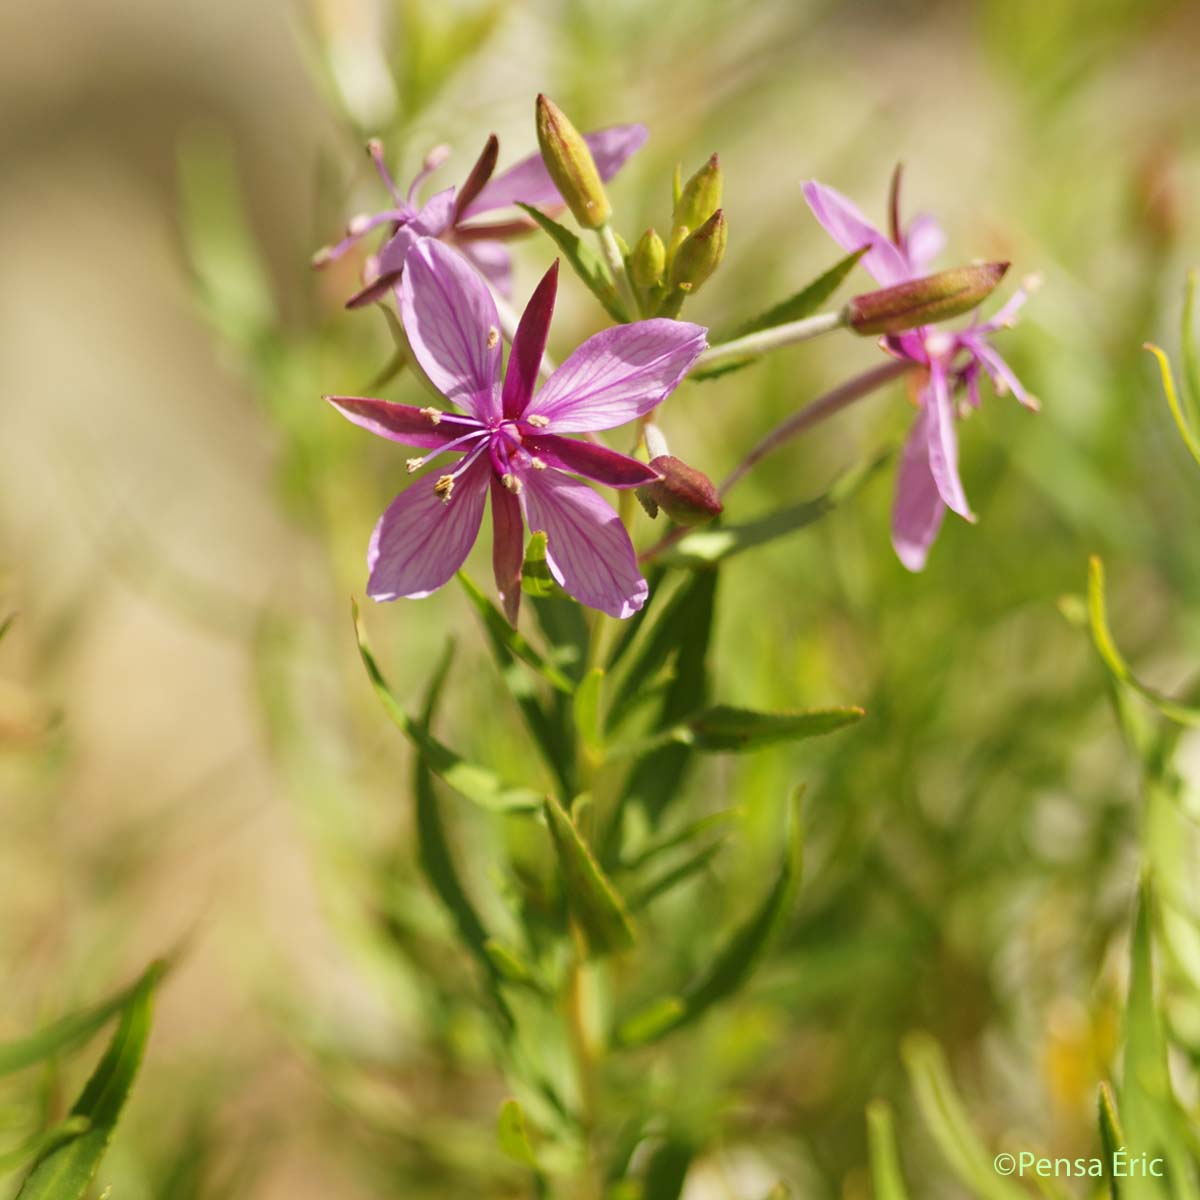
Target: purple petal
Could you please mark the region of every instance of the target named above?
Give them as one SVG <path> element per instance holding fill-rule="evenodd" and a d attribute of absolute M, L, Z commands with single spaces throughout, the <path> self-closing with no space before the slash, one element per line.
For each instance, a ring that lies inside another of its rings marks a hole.
<path fill-rule="evenodd" d="M 563 202 L 550 177 L 539 154 L 534 154 L 524 159 L 491 180 L 461 214 L 461 220 L 510 206 L 518 201 L 533 205 Z M 643 145 L 649 135 L 646 127 L 640 124 L 611 127 L 584 135 L 602 180 L 609 180 L 631 155 Z"/>
<path fill-rule="evenodd" d="M 523 412 L 532 396 L 540 368 L 555 304 L 558 276 L 558 260 L 556 259 L 535 290 L 522 315 L 513 339 L 502 390 L 502 411 L 505 418 L 515 418 Z"/>
<path fill-rule="evenodd" d="M 322 248 L 313 256 L 312 265 L 317 268 L 323 267 L 341 258 L 358 243 L 365 234 L 385 224 L 405 222 L 413 216 L 412 211 L 406 208 L 397 208 L 382 211 L 372 215 L 355 218 L 350 224 L 345 237 L 336 244 Z"/>
<path fill-rule="evenodd" d="M 942 500 L 950 509 L 969 521 L 975 520 L 968 503 L 959 476 L 957 462 L 957 440 L 954 425 L 954 411 L 944 370 L 940 362 L 935 360 L 930 366 L 929 383 L 924 392 L 923 407 L 927 418 L 926 422 L 929 467 Z"/>
<path fill-rule="evenodd" d="M 376 301 L 385 296 L 400 278 L 408 251 L 422 238 L 407 224 L 400 227 L 390 239 L 384 244 L 373 265 L 373 275 L 367 283 L 345 303 L 347 308 L 354 309 Z"/>
<path fill-rule="evenodd" d="M 1025 390 L 1009 366 L 999 353 L 984 340 L 972 338 L 967 344 L 988 373 L 998 394 L 1003 395 L 1007 392 L 1011 392 L 1021 404 L 1036 412 L 1040 407 L 1037 400 Z"/>
<path fill-rule="evenodd" d="M 428 596 L 446 583 L 463 563 L 478 534 L 491 470 L 486 454 L 477 454 L 456 479 L 449 500 L 444 502 L 435 490 L 438 473 L 429 471 L 396 497 L 382 516 L 373 532 L 368 557 L 370 573 L 366 594 L 379 601 Z"/>
<path fill-rule="evenodd" d="M 648 586 L 639 572 L 633 547 L 617 513 L 586 485 L 556 472 L 528 471 L 523 476 L 522 501 L 530 531 L 544 531 L 547 536 L 547 563 L 554 578 L 569 594 L 582 603 L 618 618 L 627 618 L 642 607 L 648 594 Z"/>
<path fill-rule="evenodd" d="M 556 433 L 606 429 L 619 426 L 654 409 L 677 385 L 706 346 L 706 328 L 694 324 L 659 318 L 606 329 L 587 340 L 556 370 L 527 407 L 524 415 L 545 417 Z"/>
<path fill-rule="evenodd" d="M 915 275 L 923 275 L 945 246 L 946 237 L 937 220 L 930 214 L 920 213 L 910 221 L 904 234 L 904 249 L 910 270 Z"/>
<path fill-rule="evenodd" d="M 455 204 L 456 189 L 451 187 L 436 194 L 423 206 L 412 220 L 411 225 L 414 232 L 431 237 L 438 237 L 448 229 L 452 221 Z"/>
<path fill-rule="evenodd" d="M 437 390 L 465 410 L 482 420 L 499 415 L 498 384 L 502 349 L 498 317 L 493 299 L 479 276 L 455 251 L 432 239 L 420 239 L 408 251 L 398 292 L 403 325 L 416 359 Z"/>
<path fill-rule="evenodd" d="M 520 503 L 515 495 L 501 484 L 493 473 L 491 480 L 491 493 L 493 528 L 493 568 L 496 585 L 508 620 L 515 627 L 519 611 L 524 550 L 524 531 Z"/>
<path fill-rule="evenodd" d="M 377 435 L 402 444 L 422 448 L 439 448 L 468 432 L 469 418 L 464 418 L 373 398 L 326 395 L 325 399 L 353 423 Z"/>
<path fill-rule="evenodd" d="M 834 189 L 812 180 L 803 185 L 804 196 L 814 216 L 829 235 L 848 253 L 868 245 L 872 248 L 861 259 L 862 266 L 884 287 L 910 279 L 914 275 L 901 251 L 883 234 L 870 223 L 853 203 Z"/>
<path fill-rule="evenodd" d="M 512 299 L 512 261 L 508 249 L 500 241 L 486 240 L 456 240 L 455 244 L 458 249 L 475 267 L 500 296 L 506 299 Z"/>
<path fill-rule="evenodd" d="M 908 570 L 916 572 L 924 568 L 929 550 L 941 525 L 945 508 L 929 466 L 929 413 L 922 409 L 907 438 L 897 476 L 892 519 L 892 543 L 899 559 Z"/>
<path fill-rule="evenodd" d="M 545 434 L 524 437 L 524 448 L 545 462 L 548 467 L 578 475 L 614 488 L 628 488 L 646 485 L 659 479 L 659 473 L 644 463 L 597 443 Z"/>

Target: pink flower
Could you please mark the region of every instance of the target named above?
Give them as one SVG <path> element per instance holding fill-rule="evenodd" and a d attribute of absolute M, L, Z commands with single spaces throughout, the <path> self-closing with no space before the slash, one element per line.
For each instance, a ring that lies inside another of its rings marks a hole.
<path fill-rule="evenodd" d="M 378 299 L 397 281 L 409 248 L 419 238 L 438 238 L 452 243 L 505 298 L 511 294 L 511 261 L 504 241 L 536 228 L 525 215 L 491 224 L 477 220 L 485 214 L 512 207 L 517 201 L 533 205 L 564 203 L 538 154 L 532 155 L 494 177 L 500 142 L 493 133 L 460 190 L 449 188 L 435 194 L 421 207 L 416 196 L 427 177 L 447 160 L 450 148 L 442 146 L 430 152 L 405 196 L 401 195 L 385 165 L 381 144 L 373 140 L 367 147 L 394 204 L 376 213 L 357 216 L 349 222 L 344 240 L 318 251 L 313 261 L 319 268 L 341 257 L 367 233 L 385 226 L 390 233 L 378 253 L 368 260 L 363 288 L 346 303 L 354 308 Z M 603 180 L 609 180 L 648 137 L 645 125 L 631 124 L 601 130 L 585 136 Z"/>
<path fill-rule="evenodd" d="M 326 397 L 351 421 L 385 438 L 430 451 L 407 462 L 413 472 L 447 451 L 462 452 L 449 469 L 425 475 L 400 494 L 379 520 L 370 543 L 368 595 L 377 600 L 425 597 L 445 584 L 463 563 L 480 529 L 486 497 L 491 497 L 494 573 L 509 619 L 516 622 L 526 525 L 547 535 L 547 562 L 556 581 L 581 603 L 623 619 L 642 607 L 648 592 L 628 536 L 616 512 L 576 475 L 617 488 L 637 487 L 658 479 L 655 470 L 599 444 L 563 435 L 612 428 L 646 414 L 672 392 L 707 344 L 704 327 L 661 318 L 610 328 L 585 341 L 534 394 L 557 288 L 557 262 L 540 282 L 522 316 L 501 382 L 501 341 L 497 311 L 487 287 L 461 257 L 438 241 L 422 238 L 409 249 L 398 290 L 401 317 L 415 357 L 431 383 L 459 412 L 397 404 L 378 399 L 337 396 Z"/>
<path fill-rule="evenodd" d="M 969 521 L 974 521 L 959 475 L 955 419 L 965 414 L 965 406 L 954 407 L 953 394 L 964 389 L 969 407 L 979 407 L 979 375 L 988 374 L 998 395 L 1011 391 L 1021 403 L 1034 410 L 1037 406 L 988 339 L 990 334 L 1011 325 L 1027 295 L 1019 290 L 990 321 L 973 320 L 967 328 L 955 332 L 927 326 L 881 339 L 886 352 L 925 368 L 925 381 L 917 396 L 919 414 L 908 436 L 898 471 L 892 523 L 892 541 L 899 559 L 910 571 L 922 570 L 947 507 Z M 804 184 L 804 195 L 814 216 L 837 243 L 849 252 L 868 246 L 861 264 L 885 288 L 924 275 L 944 243 L 942 232 L 932 217 L 921 215 L 901 230 L 893 191 L 891 238 L 872 226 L 852 202 L 833 189 L 812 181 Z"/>

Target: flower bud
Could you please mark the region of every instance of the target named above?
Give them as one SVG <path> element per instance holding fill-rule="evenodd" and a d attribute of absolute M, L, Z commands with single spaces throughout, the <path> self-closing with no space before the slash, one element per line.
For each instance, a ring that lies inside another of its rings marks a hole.
<path fill-rule="evenodd" d="M 706 222 L 721 205 L 722 193 L 722 174 L 718 156 L 715 152 L 707 161 L 688 181 L 684 186 L 674 207 L 673 218 L 673 229 L 684 227 L 689 230 L 696 230 Z"/>
<path fill-rule="evenodd" d="M 661 455 L 650 460 L 649 466 L 660 473 L 660 479 L 637 489 L 637 497 L 652 519 L 661 507 L 670 519 L 681 525 L 692 526 L 703 524 L 721 513 L 723 508 L 715 487 L 706 475 L 671 455 Z"/>
<path fill-rule="evenodd" d="M 630 273 L 635 284 L 640 287 L 649 289 L 657 286 L 661 281 L 665 266 L 666 252 L 662 240 L 654 229 L 650 228 L 646 230 L 635 246 L 629 265 Z"/>
<path fill-rule="evenodd" d="M 714 272 L 724 256 L 727 238 L 727 226 L 722 210 L 718 208 L 706 222 L 687 236 L 675 254 L 671 269 L 671 284 L 685 293 L 699 288 Z"/>
<path fill-rule="evenodd" d="M 854 297 L 848 303 L 843 311 L 843 322 L 858 334 L 865 335 L 890 334 L 952 318 L 970 310 L 987 298 L 1000 282 L 1010 265 L 1006 262 L 989 262 L 952 269 Z"/>
<path fill-rule="evenodd" d="M 585 228 L 596 229 L 606 224 L 611 214 L 611 209 L 592 155 L 584 139 L 561 110 L 543 95 L 537 96 L 536 113 L 537 138 L 544 163 L 557 189 L 579 223 Z"/>

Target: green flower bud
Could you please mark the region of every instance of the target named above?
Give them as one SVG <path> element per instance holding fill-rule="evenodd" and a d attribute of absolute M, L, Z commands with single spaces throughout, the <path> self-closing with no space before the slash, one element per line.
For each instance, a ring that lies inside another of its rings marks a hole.
<path fill-rule="evenodd" d="M 630 273 L 636 286 L 647 289 L 656 287 L 661 281 L 666 262 L 666 251 L 662 240 L 654 229 L 650 228 L 646 230 L 635 246 L 629 265 Z"/>
<path fill-rule="evenodd" d="M 715 152 L 707 161 L 688 181 L 680 193 L 673 212 L 673 231 L 682 227 L 688 230 L 697 230 L 710 218 L 721 205 L 722 195 L 722 174 L 718 156 Z"/>
<path fill-rule="evenodd" d="M 637 497 L 652 519 L 661 507 L 670 519 L 681 525 L 692 526 L 703 524 L 720 514 L 723 508 L 716 489 L 706 475 L 671 455 L 660 455 L 650 461 L 649 466 L 659 472 L 661 479 L 637 489 Z"/>
<path fill-rule="evenodd" d="M 687 236 L 676 252 L 671 266 L 671 284 L 683 292 L 691 292 L 702 286 L 718 267 L 724 255 L 727 238 L 727 227 L 722 209 L 717 209 L 701 226 Z"/>
<path fill-rule="evenodd" d="M 858 334 L 865 335 L 890 334 L 952 318 L 973 309 L 995 289 L 1008 269 L 1008 262 L 989 262 L 949 270 L 851 298 L 843 311 L 844 323 Z"/>
<path fill-rule="evenodd" d="M 590 230 L 606 225 L 611 215 L 611 208 L 590 150 L 583 138 L 560 109 L 540 93 L 536 103 L 537 138 L 544 163 L 555 185 L 580 225 Z"/>

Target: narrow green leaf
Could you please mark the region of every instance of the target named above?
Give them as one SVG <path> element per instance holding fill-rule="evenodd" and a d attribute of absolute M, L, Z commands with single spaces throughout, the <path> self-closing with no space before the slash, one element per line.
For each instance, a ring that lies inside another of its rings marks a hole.
<path fill-rule="evenodd" d="M 1169 360 L 1163 350 L 1149 342 L 1143 347 L 1154 355 L 1158 362 L 1164 391 L 1171 412 L 1184 444 L 1195 461 L 1200 465 L 1200 434 L 1194 431 L 1182 407 L 1177 393 Z"/>
<path fill-rule="evenodd" d="M 494 969 L 508 982 L 533 989 L 540 992 L 543 988 L 530 966 L 510 947 L 494 938 L 489 938 L 484 944 L 483 948 Z"/>
<path fill-rule="evenodd" d="M 655 858 L 689 843 L 700 835 L 715 830 L 724 833 L 722 827 L 727 825 L 741 815 L 742 811 L 739 807 L 731 807 L 707 815 L 687 824 L 677 832 L 655 842 L 645 848 L 623 865 L 626 870 L 635 871 L 647 864 Z"/>
<path fill-rule="evenodd" d="M 123 1009 L 119 1025 L 107 1050 L 71 1111 L 70 1116 L 87 1121 L 86 1129 L 54 1146 L 37 1161 L 18 1194 L 18 1200 L 80 1200 L 86 1193 L 107 1148 L 142 1059 L 150 1028 L 154 987 L 158 975 L 147 973 Z"/>
<path fill-rule="evenodd" d="M 517 1100 L 509 1098 L 501 1106 L 497 1124 L 497 1133 L 500 1147 L 508 1157 L 519 1164 L 534 1170 L 538 1170 L 538 1163 L 528 1136 L 523 1110 Z"/>
<path fill-rule="evenodd" d="M 889 450 L 847 472 L 825 492 L 812 499 L 782 508 L 761 518 L 739 525 L 708 526 L 689 533 L 663 555 L 663 562 L 675 565 L 711 565 L 744 551 L 799 531 L 820 519 L 851 498 L 891 460 L 893 453 Z"/>
<path fill-rule="evenodd" d="M 550 571 L 546 556 L 548 540 L 545 531 L 538 531 L 532 534 L 526 547 L 522 570 L 522 590 L 524 594 L 537 597 L 554 595 L 559 589 Z"/>
<path fill-rule="evenodd" d="M 1143 684 L 1136 678 L 1117 647 L 1108 624 L 1105 595 L 1105 577 L 1103 563 L 1099 557 L 1093 555 L 1089 561 L 1088 610 L 1093 641 L 1102 660 L 1114 678 L 1147 701 L 1165 717 L 1184 725 L 1200 728 L 1200 708 L 1180 703 Z"/>
<path fill-rule="evenodd" d="M 690 1143 L 678 1137 L 668 1137 L 652 1154 L 647 1165 L 642 1194 L 644 1200 L 677 1200 L 682 1194 L 687 1174 L 694 1156 L 694 1149 Z"/>
<path fill-rule="evenodd" d="M 631 947 L 635 941 L 635 932 L 623 900 L 604 873 L 570 817 L 557 800 L 551 797 L 546 800 L 544 810 L 560 866 L 568 905 L 586 940 L 590 954 L 596 956 Z"/>
<path fill-rule="evenodd" d="M 575 272 L 598 300 L 612 319 L 620 324 L 630 320 L 623 307 L 606 265 L 601 257 L 576 234 L 557 223 L 533 206 L 518 202 L 517 206 L 529 215 L 551 238 L 560 249 Z"/>
<path fill-rule="evenodd" d="M 500 645 L 509 653 L 530 667 L 540 676 L 557 689 L 569 694 L 574 690 L 571 683 L 554 664 L 548 662 L 524 637 L 520 632 L 512 627 L 499 609 L 473 581 L 462 571 L 458 571 L 458 579 L 468 597 L 483 621 L 488 636 Z"/>
<path fill-rule="evenodd" d="M 1107 1083 L 1101 1083 L 1098 1094 L 1098 1118 L 1100 1139 L 1105 1175 L 1108 1180 L 1110 1200 L 1121 1200 L 1121 1190 L 1117 1177 L 1113 1174 L 1112 1167 L 1115 1152 L 1126 1144 L 1117 1114 L 1115 1101 L 1111 1089 Z"/>
<path fill-rule="evenodd" d="M 1200 283 L 1200 271 L 1193 269 L 1187 273 L 1181 325 L 1181 340 L 1184 371 L 1184 393 L 1190 428 L 1200 428 L 1200 338 L 1197 334 L 1195 319 L 1196 296 Z"/>
<path fill-rule="evenodd" d="M 602 667 L 593 667 L 578 686 L 574 699 L 574 710 L 575 726 L 581 741 L 587 750 L 598 756 L 603 750 L 603 729 L 601 717 L 601 699 L 605 673 Z"/>
<path fill-rule="evenodd" d="M 787 299 L 740 326 L 718 342 L 730 341 L 759 331 L 802 319 L 817 312 L 837 290 L 870 247 L 864 246 L 841 259 L 834 266 Z"/>
<path fill-rule="evenodd" d="M 61 1144 L 86 1132 L 91 1126 L 90 1119 L 80 1116 L 69 1117 L 48 1129 L 38 1132 L 16 1147 L 0 1154 L 0 1174 L 15 1170 L 22 1165 L 45 1156 Z"/>
<path fill-rule="evenodd" d="M 875 1100 L 868 1105 L 866 1110 L 873 1195 L 874 1200 L 909 1200 L 904 1182 L 896 1141 L 892 1111 L 889 1105 L 883 1100 Z"/>
<path fill-rule="evenodd" d="M 652 1041 L 677 1026 L 686 1014 L 686 1003 L 680 996 L 667 996 L 655 1001 L 622 1023 L 617 1032 L 616 1039 L 619 1045 L 630 1047 Z"/>
<path fill-rule="evenodd" d="M 636 912 L 640 910 L 705 869 L 722 849 L 720 843 L 715 843 L 702 848 L 679 864 L 656 877 L 639 889 L 630 900 L 630 909 Z"/>
<path fill-rule="evenodd" d="M 800 740 L 828 733 L 857 722 L 866 714 L 859 707 L 843 707 L 795 712 L 767 713 L 718 704 L 706 710 L 687 722 L 695 748 L 708 752 L 750 752 L 777 742 Z"/>
<path fill-rule="evenodd" d="M 166 970 L 163 964 L 155 963 L 135 982 L 96 1006 L 66 1016 L 28 1037 L 12 1042 L 0 1045 L 0 1077 L 56 1056 L 86 1041 L 114 1016 L 125 1008 L 139 991 L 154 984 Z"/>
<path fill-rule="evenodd" d="M 620 634 L 609 655 L 607 666 L 609 673 L 613 672 L 633 644 L 651 612 L 660 593 L 667 569 L 657 562 L 646 571 L 646 578 L 649 594 L 643 607 L 621 623 Z"/>
<path fill-rule="evenodd" d="M 430 735 L 419 723 L 412 720 L 399 704 L 382 674 L 368 644 L 356 601 L 352 605 L 353 618 L 360 655 L 372 686 L 386 711 L 393 721 L 412 742 L 431 770 L 464 797 L 491 811 L 518 812 L 532 811 L 541 805 L 541 797 L 530 789 L 508 786 L 487 768 L 468 762 Z"/>
<path fill-rule="evenodd" d="M 673 1021 L 657 1021 L 649 1019 L 656 1010 L 662 1012 L 664 1003 L 661 999 L 620 1024 L 617 1035 L 619 1041 L 626 1030 L 642 1031 L 649 1025 L 656 1039 L 695 1020 L 710 1008 L 738 990 L 747 980 L 790 907 L 800 875 L 802 862 L 802 835 L 798 796 L 789 807 L 785 835 L 786 851 L 775 882 L 748 919 L 734 931 L 723 948 L 711 961 L 707 970 L 682 993 L 682 1007 Z"/>
<path fill-rule="evenodd" d="M 940 1046 L 927 1034 L 913 1034 L 902 1045 L 902 1054 L 917 1101 L 927 1127 L 948 1164 L 964 1185 L 981 1200 L 1028 1200 L 1025 1191 L 1009 1182 L 995 1170 L 994 1160 L 970 1121 L 962 1101 L 954 1087 Z"/>

